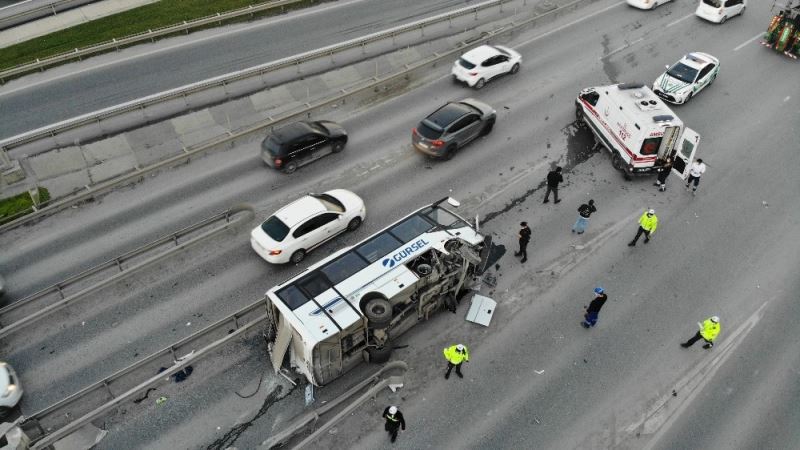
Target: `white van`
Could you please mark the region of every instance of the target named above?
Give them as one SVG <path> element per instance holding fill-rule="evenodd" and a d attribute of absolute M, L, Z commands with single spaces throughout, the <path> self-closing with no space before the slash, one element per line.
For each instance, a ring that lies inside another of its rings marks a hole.
<path fill-rule="evenodd" d="M 701 0 L 696 10 L 695 14 L 699 17 L 714 23 L 724 23 L 727 19 L 737 15 L 743 14 L 747 4 L 747 0 Z"/>
<path fill-rule="evenodd" d="M 638 83 L 624 83 L 583 89 L 576 100 L 576 116 L 587 124 L 597 139 L 611 154 L 612 164 L 615 168 L 624 172 L 627 178 L 633 175 L 644 175 L 652 173 L 669 157 L 673 157 L 673 171 L 685 179 L 688 172 L 688 165 L 694 158 L 701 137 L 693 130 L 685 126 L 679 117 L 657 96 L 645 85 Z"/>

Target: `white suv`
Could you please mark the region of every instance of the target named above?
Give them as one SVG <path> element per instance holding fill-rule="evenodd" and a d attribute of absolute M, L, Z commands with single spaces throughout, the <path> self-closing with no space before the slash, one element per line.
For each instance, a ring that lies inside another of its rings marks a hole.
<path fill-rule="evenodd" d="M 303 260 L 307 253 L 340 233 L 357 229 L 365 218 L 366 213 L 363 200 L 352 192 L 342 189 L 338 189 L 319 194 L 311 193 L 295 201 L 279 210 L 251 232 L 251 245 L 255 252 L 268 262 L 275 264 L 291 262 L 296 264 Z"/>
<path fill-rule="evenodd" d="M 4 362 L 0 361 L 0 419 L 5 418 L 19 402 L 23 394 L 23 390 L 15 372 L 11 366 Z"/>

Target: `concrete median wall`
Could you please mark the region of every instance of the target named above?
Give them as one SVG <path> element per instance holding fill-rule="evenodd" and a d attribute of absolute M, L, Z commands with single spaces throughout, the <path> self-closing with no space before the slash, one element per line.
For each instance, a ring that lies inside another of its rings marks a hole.
<path fill-rule="evenodd" d="M 45 186 L 55 199 L 67 196 L 99 183 L 179 155 L 189 147 L 272 118 L 300 114 L 311 119 L 328 118 L 340 121 L 353 112 L 438 77 L 447 75 L 452 58 L 409 73 L 378 88 L 349 96 L 339 103 L 307 111 L 308 105 L 372 83 L 376 76 L 381 77 L 406 70 L 409 65 L 455 48 L 465 51 L 471 48 L 464 42 L 471 42 L 490 31 L 556 8 L 559 4 L 577 4 L 582 2 L 562 0 L 538 3 L 528 2 L 530 9 L 518 11 L 518 15 L 443 37 L 369 58 L 359 55 L 359 62 L 330 70 L 322 70 L 338 63 L 337 59 L 348 59 L 347 55 L 337 53 L 332 61 L 317 61 L 318 66 L 304 67 L 302 71 L 316 74 L 298 79 L 298 68 L 283 69 L 286 82 L 275 82 L 274 73 L 270 73 L 269 86 L 249 95 L 136 128 L 88 144 L 63 142 L 57 148 L 30 156 L 18 154 L 17 159 L 29 176 L 14 189 L 23 190 L 30 186 Z M 220 145 L 226 148 L 240 143 L 261 139 L 268 129 Z M 357 48 L 353 52 L 363 52 Z"/>

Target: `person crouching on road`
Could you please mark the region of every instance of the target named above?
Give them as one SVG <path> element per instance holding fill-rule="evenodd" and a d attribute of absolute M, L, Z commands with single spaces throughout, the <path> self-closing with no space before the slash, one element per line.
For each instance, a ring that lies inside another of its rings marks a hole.
<path fill-rule="evenodd" d="M 384 411 L 382 417 L 386 420 L 385 425 L 385 429 L 389 434 L 391 438 L 391 442 L 395 442 L 399 429 L 405 430 L 405 421 L 402 412 L 400 412 L 396 406 L 389 406 Z"/>
<path fill-rule="evenodd" d="M 463 375 L 460 368 L 463 362 L 469 362 L 469 355 L 467 347 L 462 344 L 457 344 L 444 349 L 444 355 L 447 361 L 447 370 L 444 378 L 448 380 L 451 372 L 454 366 L 457 376 L 463 379 Z"/>
<path fill-rule="evenodd" d="M 580 205 L 577 210 L 579 214 L 577 220 L 572 229 L 572 233 L 582 234 L 584 233 L 589 221 L 589 218 L 591 214 L 597 211 L 597 210 L 594 204 L 594 200 L 590 199 L 588 203 Z"/>
<path fill-rule="evenodd" d="M 705 349 L 711 349 L 713 346 L 713 342 L 721 330 L 720 320 L 718 316 L 712 316 L 704 321 L 702 324 L 697 324 L 700 326 L 700 330 L 691 338 L 686 343 L 681 343 L 681 347 L 686 348 L 690 347 L 696 342 L 701 339 L 705 340 L 706 344 L 702 347 Z"/>
<path fill-rule="evenodd" d="M 601 286 L 594 289 L 595 297 L 590 303 L 587 309 L 585 307 L 584 321 L 580 324 L 587 329 L 596 325 L 599 315 L 601 309 L 608 298 Z"/>
<path fill-rule="evenodd" d="M 644 244 L 649 243 L 651 236 L 656 230 L 658 222 L 658 219 L 653 208 L 648 210 L 639 218 L 639 227 L 635 236 L 635 238 L 627 245 L 632 247 L 635 246 L 637 241 L 642 234 L 645 234 Z"/>

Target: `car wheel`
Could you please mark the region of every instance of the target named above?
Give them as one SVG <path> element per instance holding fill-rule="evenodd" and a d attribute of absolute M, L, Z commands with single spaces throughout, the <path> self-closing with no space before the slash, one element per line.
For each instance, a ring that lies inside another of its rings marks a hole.
<path fill-rule="evenodd" d="M 486 81 L 482 78 L 478 80 L 474 86 L 475 89 L 482 89 L 485 85 Z"/>
<path fill-rule="evenodd" d="M 347 228 L 348 231 L 354 231 L 361 225 L 362 221 L 363 220 L 359 217 L 355 217 L 348 223 Z"/>
<path fill-rule="evenodd" d="M 4 419 L 9 416 L 12 410 L 12 408 L 8 407 L 0 407 L 0 419 Z"/>
<path fill-rule="evenodd" d="M 296 162 L 294 161 L 290 161 L 286 163 L 286 164 L 283 168 L 283 172 L 287 174 L 290 174 L 296 171 L 297 167 L 298 167 Z"/>
<path fill-rule="evenodd" d="M 615 152 L 612 158 L 612 167 L 618 170 L 623 170 L 623 163 L 621 158 L 618 153 Z"/>
<path fill-rule="evenodd" d="M 296 251 L 291 255 L 290 260 L 292 263 L 297 264 L 301 262 L 305 257 L 306 255 L 306 251 L 302 249 Z"/>
<path fill-rule="evenodd" d="M 715 80 L 717 75 L 715 73 L 710 80 L 708 84 L 711 85 Z"/>
<path fill-rule="evenodd" d="M 333 153 L 337 153 L 343 150 L 345 145 L 345 143 L 341 140 L 337 140 L 332 143 L 332 151 Z"/>
<path fill-rule="evenodd" d="M 372 299 L 367 302 L 364 308 L 364 313 L 368 320 L 369 326 L 375 328 L 384 328 L 388 326 L 392 319 L 392 308 L 391 304 L 387 299 L 378 297 Z"/>
<path fill-rule="evenodd" d="M 743 5 L 742 9 L 741 9 L 739 14 L 740 16 L 744 14 L 746 7 L 744 6 Z"/>
<path fill-rule="evenodd" d="M 510 71 L 511 74 L 516 74 L 519 70 L 520 66 L 519 63 L 515 63 L 512 67 Z"/>
<path fill-rule="evenodd" d="M 492 130 L 495 123 L 495 119 L 491 119 L 486 122 L 486 123 L 481 131 L 481 136 L 485 136 L 489 134 Z"/>
<path fill-rule="evenodd" d="M 383 347 L 368 347 L 366 351 L 368 355 L 369 363 L 381 364 L 387 362 L 390 358 L 392 351 L 392 346 L 390 341 L 387 341 Z"/>
<path fill-rule="evenodd" d="M 445 161 L 446 160 L 451 160 L 455 155 L 457 151 L 457 149 L 456 145 L 449 145 L 445 151 L 444 156 Z"/>
<path fill-rule="evenodd" d="M 689 102 L 693 97 L 693 92 L 690 92 L 687 97 L 685 101 L 683 102 L 684 104 Z"/>
<path fill-rule="evenodd" d="M 452 75 L 452 82 L 455 84 L 459 84 L 460 82 L 460 81 L 456 75 Z"/>
<path fill-rule="evenodd" d="M 724 24 L 726 21 L 727 20 L 727 16 L 723 16 L 720 21 L 719 23 L 722 24 Z"/>
<path fill-rule="evenodd" d="M 576 119 L 581 120 L 583 119 L 584 115 L 584 113 L 582 107 L 576 105 L 576 112 L 575 110 Z"/>

